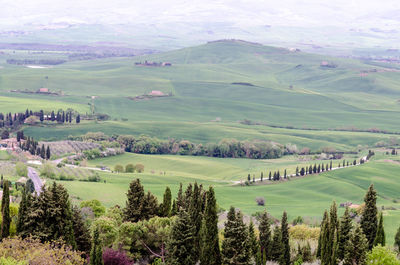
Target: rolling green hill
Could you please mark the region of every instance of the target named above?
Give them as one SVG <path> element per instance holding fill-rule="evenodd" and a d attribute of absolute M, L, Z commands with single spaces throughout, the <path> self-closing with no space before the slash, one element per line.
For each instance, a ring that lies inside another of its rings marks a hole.
<path fill-rule="evenodd" d="M 239 119 L 274 125 L 324 129 L 341 128 L 357 128 L 362 129 L 377 128 L 390 131 L 400 131 L 400 124 L 395 122 L 400 112 L 400 91 L 399 87 L 400 75 L 384 65 L 375 66 L 358 61 L 297 52 L 240 41 L 217 41 L 200 46 L 140 57 L 103 59 L 87 61 L 74 61 L 48 68 L 35 69 L 6 64 L 4 59 L 13 58 L 13 53 L 6 53 L 0 57 L 0 101 L 3 111 L 23 111 L 28 107 L 45 109 L 72 108 L 84 113 L 89 111 L 90 96 L 95 96 L 95 112 L 111 115 L 111 120 L 104 123 L 84 123 L 78 126 L 56 127 L 31 127 L 26 129 L 27 134 L 42 139 L 59 139 L 92 131 L 103 131 L 109 134 L 147 134 L 164 138 L 182 138 L 199 142 L 217 141 L 226 137 L 242 139 L 269 139 L 283 143 L 292 142 L 302 146 L 318 148 L 332 144 L 340 150 L 354 149 L 358 144 L 372 145 L 378 141 L 389 139 L 390 135 L 358 133 L 326 132 L 322 133 L 299 130 L 287 130 L 258 126 L 246 126 L 238 124 Z M 53 91 L 62 90 L 66 96 L 52 96 L 11 93 L 10 90 L 35 90 L 44 86 Z M 153 90 L 159 90 L 165 93 L 172 93 L 172 97 L 132 100 L 127 98 L 149 93 Z M 146 61 L 172 62 L 172 67 L 155 67 L 135 66 L 134 62 Z M 325 61 L 338 67 L 332 68 L 319 66 Z M 54 55 L 47 55 L 60 57 L 59 52 Z"/>

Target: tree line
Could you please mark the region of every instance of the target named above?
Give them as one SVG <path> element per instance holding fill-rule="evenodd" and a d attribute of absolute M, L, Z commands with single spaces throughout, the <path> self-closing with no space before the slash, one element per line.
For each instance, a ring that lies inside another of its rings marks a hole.
<path fill-rule="evenodd" d="M 263 159 L 280 158 L 284 153 L 284 146 L 280 144 L 272 142 L 259 140 L 247 141 L 240 141 L 233 139 L 224 139 L 217 143 L 200 144 L 196 144 L 186 140 L 174 140 L 176 139 L 163 140 L 156 138 L 142 135 L 142 136 L 137 137 L 130 135 L 121 135 L 115 138 L 125 149 L 126 152 L 129 152 L 145 154 L 174 154 L 200 156 L 205 156 L 227 158 L 242 158 Z"/>

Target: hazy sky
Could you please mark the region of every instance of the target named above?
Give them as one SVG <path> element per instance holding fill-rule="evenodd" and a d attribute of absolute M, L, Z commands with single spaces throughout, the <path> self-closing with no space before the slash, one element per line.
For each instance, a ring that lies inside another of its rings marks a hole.
<path fill-rule="evenodd" d="M 318 26 L 323 25 L 369 27 L 376 25 L 378 27 L 395 28 L 400 25 L 400 0 L 277 0 L 195 0 L 189 1 L 179 0 L 64 0 L 0 0 L 0 27 L 13 27 L 26 24 L 49 24 L 58 22 L 99 24 L 144 23 L 193 22 L 229 22 L 240 26 L 263 25 Z"/>

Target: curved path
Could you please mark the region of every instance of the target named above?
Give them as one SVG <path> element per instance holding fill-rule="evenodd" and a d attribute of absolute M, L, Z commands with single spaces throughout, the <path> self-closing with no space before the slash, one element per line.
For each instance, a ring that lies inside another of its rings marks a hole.
<path fill-rule="evenodd" d="M 34 168 L 30 167 L 28 167 L 28 177 L 33 181 L 35 190 L 37 194 L 40 194 L 42 189 L 43 184 L 42 181 L 39 176 L 38 172 Z"/>

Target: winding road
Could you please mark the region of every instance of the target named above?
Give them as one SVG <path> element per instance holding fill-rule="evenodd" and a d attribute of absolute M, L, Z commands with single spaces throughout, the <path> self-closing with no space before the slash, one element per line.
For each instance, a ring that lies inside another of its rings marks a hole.
<path fill-rule="evenodd" d="M 28 167 L 28 177 L 33 181 L 35 190 L 38 195 L 41 193 L 42 188 L 43 184 L 42 181 L 39 176 L 38 172 L 34 168 L 30 167 Z"/>

